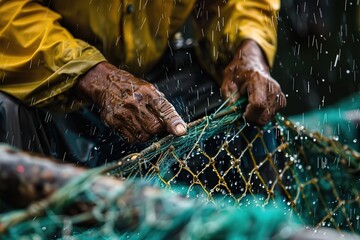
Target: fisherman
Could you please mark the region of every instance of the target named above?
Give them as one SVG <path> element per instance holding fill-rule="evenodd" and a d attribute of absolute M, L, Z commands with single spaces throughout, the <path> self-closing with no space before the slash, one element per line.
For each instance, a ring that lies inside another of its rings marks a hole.
<path fill-rule="evenodd" d="M 107 1 L 70 0 L 56 1 L 5 0 L 0 2 L 0 95 L 1 119 L 0 140 L 22 149 L 39 152 L 59 158 L 96 165 L 111 158 L 123 154 L 134 145 L 126 145 L 122 139 L 128 142 L 144 142 L 155 135 L 167 132 L 179 136 L 186 134 L 187 128 L 185 121 L 189 121 L 209 113 L 219 106 L 224 98 L 233 102 L 243 96 L 248 95 L 248 102 L 244 115 L 248 121 L 261 126 L 266 124 L 277 111 L 286 106 L 286 99 L 279 85 L 270 75 L 270 68 L 273 64 L 276 47 L 277 14 L 280 6 L 279 0 L 211 1 L 180 0 L 172 1 L 119 0 Z M 112 130 L 123 137 L 118 137 Z"/>

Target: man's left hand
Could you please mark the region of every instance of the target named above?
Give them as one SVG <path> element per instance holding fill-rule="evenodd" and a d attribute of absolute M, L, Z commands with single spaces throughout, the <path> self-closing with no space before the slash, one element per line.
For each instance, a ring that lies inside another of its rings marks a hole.
<path fill-rule="evenodd" d="M 269 68 L 262 51 L 255 41 L 251 40 L 245 40 L 241 45 L 237 53 L 225 70 L 221 90 L 223 95 L 226 99 L 231 97 L 230 104 L 247 94 L 248 98 L 248 103 L 244 115 L 246 120 L 261 126 L 267 124 L 278 110 L 286 106 L 286 98 L 279 85 L 270 75 Z"/>

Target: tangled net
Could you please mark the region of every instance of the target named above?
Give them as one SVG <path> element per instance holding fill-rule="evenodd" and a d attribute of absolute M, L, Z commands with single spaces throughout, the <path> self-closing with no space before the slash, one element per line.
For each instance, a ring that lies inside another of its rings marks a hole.
<path fill-rule="evenodd" d="M 31 234 L 42 237 L 76 236 L 77 238 L 93 236 L 106 239 L 111 237 L 144 238 L 164 239 L 170 236 L 180 236 L 211 239 L 218 237 L 251 236 L 257 239 L 273 236 L 285 225 L 295 226 L 294 221 L 289 221 L 290 216 L 295 215 L 302 225 L 333 228 L 337 230 L 345 230 L 356 234 L 360 233 L 360 191 L 360 155 L 355 151 L 330 138 L 310 132 L 279 115 L 275 117 L 272 123 L 262 129 L 249 125 L 242 116 L 241 110 L 246 100 L 241 100 L 232 106 L 221 108 L 212 115 L 189 124 L 188 135 L 181 137 L 168 136 L 152 144 L 141 152 L 131 154 L 112 165 L 92 170 L 80 178 L 75 179 L 50 198 L 31 208 L 18 212 L 1 214 L 0 220 L 7 223 L 7 236 L 18 236 Z M 93 179 L 103 173 L 116 176 L 127 181 L 127 185 L 113 192 L 106 191 L 94 195 L 89 189 Z M 64 210 L 79 200 L 95 205 L 86 213 L 71 215 L 64 214 Z M 157 192 L 156 196 L 144 194 L 148 183 L 170 190 Z M 234 228 L 233 223 L 239 221 L 259 226 L 251 229 L 247 224 Z M 82 226 L 90 219 L 93 221 L 90 228 Z M 179 198 L 171 192 L 182 193 L 186 198 Z"/>
<path fill-rule="evenodd" d="M 223 111 L 205 119 L 191 129 L 188 136 L 175 139 L 164 139 L 141 152 L 132 155 L 125 161 L 135 161 L 137 164 L 122 169 L 121 174 L 127 173 L 131 176 L 140 176 L 146 180 L 160 182 L 160 186 L 171 188 L 177 185 L 185 187 L 188 195 L 202 196 L 213 201 L 214 195 L 220 194 L 227 197 L 238 205 L 247 204 L 248 196 L 252 196 L 260 205 L 266 205 L 277 198 L 281 198 L 299 217 L 303 223 L 313 225 L 317 227 L 325 226 L 359 232 L 360 198 L 359 193 L 360 157 L 358 153 L 334 140 L 316 133 L 311 133 L 302 127 L 294 124 L 280 115 L 276 117 L 271 125 L 263 129 L 248 126 L 241 114 L 228 108 Z M 236 108 L 241 108 L 240 102 Z"/>

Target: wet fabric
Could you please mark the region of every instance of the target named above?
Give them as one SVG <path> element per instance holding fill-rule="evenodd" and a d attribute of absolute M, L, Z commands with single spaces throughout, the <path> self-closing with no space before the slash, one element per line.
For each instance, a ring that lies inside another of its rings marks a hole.
<path fill-rule="evenodd" d="M 0 117 L 1 121 L 0 132 L 0 142 L 6 143 L 17 148 L 27 151 L 44 154 L 62 160 L 92 167 L 106 163 L 106 162 L 115 160 L 119 157 L 133 151 L 138 150 L 137 145 L 131 145 L 126 143 L 122 139 L 103 124 L 98 117 L 96 108 L 84 108 L 69 114 L 65 114 L 50 112 L 43 109 L 39 109 L 28 107 L 9 96 L 0 92 Z"/>
<path fill-rule="evenodd" d="M 93 167 L 112 161 L 143 148 L 147 144 L 129 144 L 100 121 L 98 109 L 94 106 L 90 106 L 71 113 L 62 113 L 49 111 L 44 108 L 28 107 L 3 92 L 0 96 L 1 105 L 1 130 L 0 141 L 5 142 L 20 149 L 45 154 L 60 159 Z M 175 50 L 169 49 L 162 60 L 146 78 L 149 81 L 156 85 L 173 105 L 186 122 L 191 121 L 208 114 L 216 109 L 222 103 L 219 86 L 211 77 L 202 70 L 194 54 L 192 47 Z"/>
<path fill-rule="evenodd" d="M 45 154 L 60 159 L 92 167 L 104 164 L 111 161 L 117 160 L 121 157 L 144 148 L 147 144 L 129 144 L 100 121 L 98 109 L 94 106 L 90 106 L 71 113 L 58 113 L 36 108 L 28 107 L 6 94 L 1 94 L 0 98 L 2 103 L 0 107 L 2 108 L 0 119 L 4 119 L 2 123 L 0 140 L 21 149 Z M 191 46 L 184 46 L 179 49 L 169 48 L 162 59 L 152 72 L 144 78 L 154 84 L 161 90 L 187 123 L 215 111 L 223 102 L 219 87 L 215 80 L 202 69 Z M 264 136 L 270 150 L 277 146 L 272 132 Z M 254 143 L 254 150 L 257 156 L 262 156 L 261 145 Z M 255 130 L 247 130 L 250 137 Z"/>
<path fill-rule="evenodd" d="M 240 1 L 235 0 L 225 1 L 200 1 L 195 5 L 195 0 L 177 1 L 126 1 L 122 0 L 104 1 L 73 0 L 53 1 L 35 1 L 24 0 L 16 1 L 0 1 L 0 90 L 18 98 L 27 105 L 36 106 L 51 106 L 64 111 L 75 111 L 82 103 L 69 91 L 80 76 L 98 63 L 107 60 L 113 64 L 136 75 L 149 72 L 158 62 L 168 47 L 168 40 L 182 25 L 191 12 L 196 23 L 197 40 L 199 43 L 197 52 L 205 69 L 218 76 L 224 69 L 218 69 L 229 61 L 243 39 L 253 39 L 259 44 L 267 57 L 268 62 L 272 65 L 276 46 L 276 15 L 280 5 L 279 0 L 258 0 Z"/>
<path fill-rule="evenodd" d="M 49 154 L 51 151 L 50 143 L 46 137 L 46 133 L 45 129 L 41 124 L 41 118 L 38 110 L 25 107 L 23 104 L 12 97 L 0 92 L 0 136 L 1 142 L 5 142 L 11 145 L 19 148 L 24 150 L 44 153 Z"/>

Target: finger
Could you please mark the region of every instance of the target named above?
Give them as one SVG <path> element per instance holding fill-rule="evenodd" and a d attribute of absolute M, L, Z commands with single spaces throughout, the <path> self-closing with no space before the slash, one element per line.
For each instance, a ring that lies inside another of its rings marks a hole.
<path fill-rule="evenodd" d="M 150 136 L 146 131 L 140 131 L 142 132 L 138 132 L 135 136 L 137 140 L 137 141 L 141 142 L 145 142 L 145 141 L 149 140 Z"/>
<path fill-rule="evenodd" d="M 265 109 L 257 120 L 256 123 L 257 125 L 262 126 L 266 125 L 272 118 L 274 114 L 274 112 L 270 112 L 272 111 L 268 108 L 266 109 Z"/>
<path fill-rule="evenodd" d="M 281 109 L 286 107 L 287 103 L 286 96 L 285 97 L 284 93 L 280 92 L 280 94 L 278 94 L 278 97 L 276 103 L 277 103 L 276 110 L 277 111 Z"/>
<path fill-rule="evenodd" d="M 264 92 L 267 98 L 264 105 L 265 107 L 264 111 L 261 113 L 259 117 L 255 122 L 260 125 L 264 125 L 268 123 L 278 110 L 285 107 L 286 105 L 286 98 L 284 94 L 281 91 L 279 84 L 272 79 L 269 79 L 267 90 Z"/>
<path fill-rule="evenodd" d="M 123 126 L 119 125 L 116 130 L 117 130 L 117 131 L 124 140 L 130 143 L 136 142 L 137 140 L 136 136 L 133 133 L 130 129 L 125 126 Z"/>
<path fill-rule="evenodd" d="M 156 115 L 156 113 L 151 107 L 147 106 L 146 109 L 141 111 L 138 117 L 139 117 L 139 121 L 143 123 L 143 126 L 147 126 L 144 130 L 149 133 L 152 134 L 156 134 L 166 130 L 166 128 L 164 124 Z"/>
<path fill-rule="evenodd" d="M 126 127 L 123 123 L 123 122 L 116 118 L 115 118 L 113 114 L 106 113 L 102 112 L 104 113 L 101 113 L 101 117 L 106 125 L 113 129 L 117 131 L 124 140 L 130 142 L 135 142 L 136 138 L 132 131 Z"/>
<path fill-rule="evenodd" d="M 158 96 L 153 96 L 151 101 L 149 101 L 149 106 L 154 109 L 158 116 L 163 121 L 166 126 L 167 130 L 171 133 L 176 135 L 179 136 L 185 135 L 187 130 L 187 126 L 186 124 L 179 115 L 176 111 L 172 104 L 165 99 L 164 95 L 158 92 Z"/>
<path fill-rule="evenodd" d="M 251 122 L 263 125 L 263 121 L 261 118 L 263 114 L 267 107 L 267 87 L 262 84 L 256 84 L 261 81 L 255 81 L 251 83 L 250 83 L 247 88 L 248 94 L 248 104 L 245 111 L 244 115 L 247 120 Z"/>
<path fill-rule="evenodd" d="M 221 89 L 225 100 L 228 100 L 228 104 L 231 104 L 237 101 L 241 96 L 237 86 L 234 82 L 227 82 L 223 84 Z"/>
<path fill-rule="evenodd" d="M 287 102 L 286 103 L 286 98 L 284 94 L 284 92 L 283 94 L 279 85 L 275 80 L 271 80 L 269 83 L 268 96 L 268 107 L 270 111 L 271 114 L 273 115 L 280 109 L 285 107 Z"/>
<path fill-rule="evenodd" d="M 259 125 L 264 125 L 264 121 L 268 118 L 266 118 L 266 114 L 264 113 L 266 109 L 257 105 L 249 103 L 246 107 L 244 114 L 245 119 L 250 122 Z"/>
<path fill-rule="evenodd" d="M 124 129 L 128 129 L 135 138 L 137 141 L 144 142 L 150 138 L 150 136 L 145 129 L 146 124 L 145 126 L 142 122 L 140 122 L 136 116 L 137 114 L 136 110 L 130 110 L 129 112 L 128 108 L 126 111 L 120 111 L 114 116 L 117 120 L 118 118 L 119 125 L 119 129 L 124 128 Z"/>
<path fill-rule="evenodd" d="M 236 83 L 234 81 L 234 71 L 235 71 L 234 67 L 231 66 L 227 68 L 226 69 L 224 72 L 223 82 L 221 87 L 221 91 L 223 96 L 225 100 L 228 100 L 229 98 L 229 104 L 233 103 L 241 97 L 241 93 L 238 91 L 238 87 Z"/>

